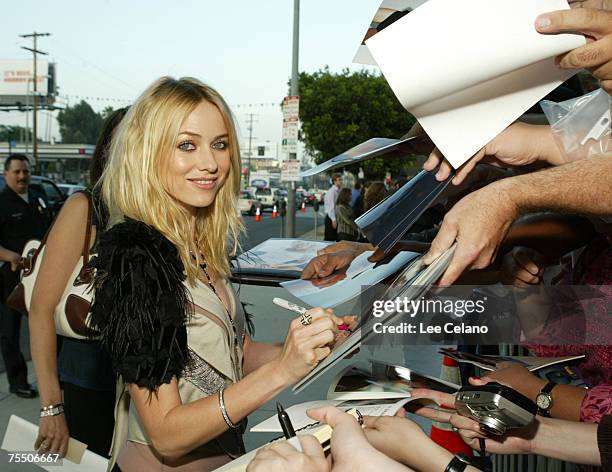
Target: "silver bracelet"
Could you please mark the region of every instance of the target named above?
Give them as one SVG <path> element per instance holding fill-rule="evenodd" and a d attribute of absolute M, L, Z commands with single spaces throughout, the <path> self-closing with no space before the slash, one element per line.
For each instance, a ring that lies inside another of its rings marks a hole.
<path fill-rule="evenodd" d="M 46 406 L 40 409 L 40 416 L 41 418 L 51 416 L 56 416 L 64 412 L 64 406 L 62 402 L 58 404 Z"/>
<path fill-rule="evenodd" d="M 219 407 L 223 418 L 229 428 L 234 429 L 238 428 L 239 425 L 234 424 L 229 417 L 229 416 L 226 409 L 224 401 L 224 388 L 219 391 Z"/>

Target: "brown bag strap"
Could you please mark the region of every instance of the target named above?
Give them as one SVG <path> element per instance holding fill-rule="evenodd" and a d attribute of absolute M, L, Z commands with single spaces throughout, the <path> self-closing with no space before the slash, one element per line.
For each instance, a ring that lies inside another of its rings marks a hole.
<path fill-rule="evenodd" d="M 91 234 L 91 222 L 93 207 L 92 198 L 90 192 L 86 190 L 81 190 L 74 193 L 85 193 L 88 203 L 88 214 L 86 222 L 86 234 L 82 252 L 83 267 L 84 269 L 88 261 L 89 245 Z M 30 257 L 29 255 L 24 263 L 24 276 L 28 276 L 36 265 L 37 258 L 46 244 L 47 239 L 54 226 L 57 216 L 52 221 L 35 252 Z M 87 278 L 84 271 L 82 270 L 77 279 L 78 280 Z"/>

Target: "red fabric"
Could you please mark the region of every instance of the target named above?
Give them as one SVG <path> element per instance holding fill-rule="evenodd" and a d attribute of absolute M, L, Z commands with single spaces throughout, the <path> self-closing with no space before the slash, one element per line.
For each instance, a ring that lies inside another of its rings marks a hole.
<path fill-rule="evenodd" d="M 609 338 L 612 316 L 610 309 L 612 298 L 612 246 L 607 238 L 601 237 L 590 243 L 583 251 L 573 271 L 564 278 L 560 285 L 578 285 L 589 286 L 604 293 L 602 298 L 577 303 L 589 303 L 588 312 L 595 315 L 588 318 L 585 326 L 587 339 Z M 581 420 L 591 422 L 599 422 L 602 416 L 612 411 L 612 345 L 530 345 L 526 347 L 539 357 L 553 357 L 585 354 L 585 359 L 578 364 L 582 377 L 591 387 L 581 406 Z M 562 322 L 557 325 L 553 323 L 547 328 L 545 336 L 549 339 L 553 336 L 556 329 L 563 329 Z M 575 311 L 583 308 L 574 306 Z M 564 305 L 564 309 L 572 308 Z"/>

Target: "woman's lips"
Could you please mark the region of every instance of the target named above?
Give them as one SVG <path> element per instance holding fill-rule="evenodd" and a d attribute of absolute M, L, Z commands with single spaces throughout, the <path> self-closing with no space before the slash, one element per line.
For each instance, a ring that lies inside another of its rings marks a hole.
<path fill-rule="evenodd" d="M 215 188 L 217 180 L 216 178 L 214 179 L 187 179 L 198 188 L 200 189 L 209 190 Z"/>

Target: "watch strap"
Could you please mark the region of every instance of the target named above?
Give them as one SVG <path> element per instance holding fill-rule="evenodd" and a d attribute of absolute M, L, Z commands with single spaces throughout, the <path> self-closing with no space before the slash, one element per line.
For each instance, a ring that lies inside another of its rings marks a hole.
<path fill-rule="evenodd" d="M 541 393 L 550 393 L 557 384 L 553 382 L 549 381 L 541 390 Z"/>
<path fill-rule="evenodd" d="M 465 455 L 461 454 L 456 454 L 453 458 L 449 463 L 444 471 L 445 472 L 464 472 L 467 467 L 470 463 L 469 459 Z"/>

